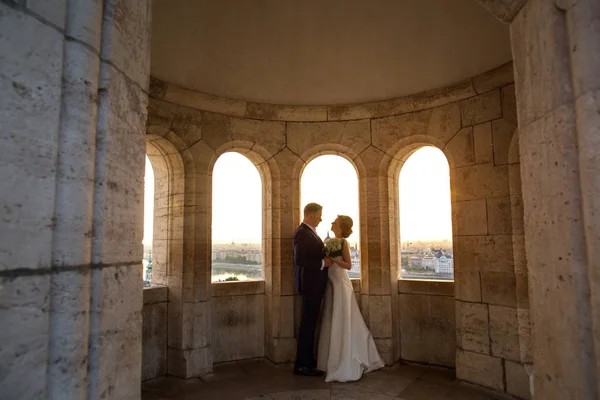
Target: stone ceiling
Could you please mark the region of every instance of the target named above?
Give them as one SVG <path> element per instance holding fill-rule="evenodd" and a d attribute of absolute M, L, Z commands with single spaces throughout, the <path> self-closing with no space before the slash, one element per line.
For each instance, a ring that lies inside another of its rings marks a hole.
<path fill-rule="evenodd" d="M 157 78 L 186 88 L 229 98 L 278 104 L 323 105 L 357 103 L 394 98 L 442 87 L 484 72 L 505 63 L 512 58 L 508 26 L 498 21 L 475 0 L 258 0 L 250 1 L 228 0 L 154 0 L 151 74 Z"/>

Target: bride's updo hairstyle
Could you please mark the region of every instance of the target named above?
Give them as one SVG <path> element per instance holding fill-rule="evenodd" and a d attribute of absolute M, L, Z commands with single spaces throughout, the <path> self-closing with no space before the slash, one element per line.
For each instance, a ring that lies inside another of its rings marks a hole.
<path fill-rule="evenodd" d="M 343 215 L 338 215 L 337 220 L 338 218 L 339 227 L 340 225 L 342 235 L 344 238 L 348 238 L 352 233 L 353 220 L 349 216 Z"/>

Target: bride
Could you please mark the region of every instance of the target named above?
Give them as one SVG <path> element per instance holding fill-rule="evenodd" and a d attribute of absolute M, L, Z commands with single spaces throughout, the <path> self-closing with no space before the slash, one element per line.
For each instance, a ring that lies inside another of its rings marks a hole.
<path fill-rule="evenodd" d="M 359 380 L 363 373 L 371 372 L 385 365 L 378 353 L 372 336 L 364 322 L 354 295 L 352 284 L 346 271 L 351 269 L 351 261 L 349 245 L 346 239 L 352 232 L 353 221 L 349 216 L 339 215 L 332 224 L 331 229 L 336 236 L 326 241 L 325 251 L 333 260 L 334 264 L 329 268 L 328 277 L 328 282 L 324 298 L 322 322 L 318 348 L 317 366 L 319 370 L 326 371 L 326 382 L 336 381 L 342 382 Z"/>

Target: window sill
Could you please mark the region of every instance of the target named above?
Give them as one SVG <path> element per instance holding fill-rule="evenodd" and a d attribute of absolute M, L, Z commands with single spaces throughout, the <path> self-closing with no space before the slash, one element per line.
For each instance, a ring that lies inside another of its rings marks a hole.
<path fill-rule="evenodd" d="M 166 302 L 168 301 L 168 290 L 167 286 L 151 285 L 143 288 L 143 304 L 148 304 Z"/>
<path fill-rule="evenodd" d="M 398 293 L 405 294 L 416 294 L 433 295 L 454 297 L 454 281 L 426 280 L 416 280 L 398 279 Z"/>
<path fill-rule="evenodd" d="M 212 293 L 212 297 L 238 296 L 247 295 L 265 294 L 265 283 L 263 279 L 259 281 L 225 282 L 213 282 L 211 285 Z"/>

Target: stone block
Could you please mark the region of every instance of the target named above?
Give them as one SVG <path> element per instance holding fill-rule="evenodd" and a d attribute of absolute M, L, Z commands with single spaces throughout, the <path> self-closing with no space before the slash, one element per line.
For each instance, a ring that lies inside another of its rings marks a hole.
<path fill-rule="evenodd" d="M 488 232 L 486 202 L 485 198 L 480 200 L 476 200 L 455 202 L 452 204 L 453 224 L 454 234 L 458 236 L 469 235 L 486 235 Z"/>
<path fill-rule="evenodd" d="M 510 32 L 511 36 L 512 52 L 515 58 L 515 81 L 520 82 L 516 87 L 517 96 L 519 100 L 519 126 L 525 126 L 563 105 L 571 103 L 573 99 L 571 56 L 567 31 L 564 11 L 553 5 L 533 2 L 526 5 L 516 17 L 511 25 Z M 552 63 L 544 63 L 544 73 L 535 73 L 541 60 L 552 60 Z M 544 42 L 545 46 L 531 46 L 541 38 L 553 38 Z"/>
<path fill-rule="evenodd" d="M 286 124 L 283 122 L 265 121 L 251 120 L 239 118 L 233 118 L 230 123 L 230 127 L 234 141 L 244 141 L 252 144 L 252 150 L 258 152 L 263 158 L 270 158 L 282 150 L 286 145 Z"/>
<path fill-rule="evenodd" d="M 509 196 L 508 165 L 495 167 L 490 163 L 488 164 L 479 164 L 471 166 L 461 167 L 454 170 L 454 185 L 453 190 L 455 193 L 455 201 L 460 201 Z"/>
<path fill-rule="evenodd" d="M 3 195 L 0 201 L 0 235 L 3 239 L 0 245 L 0 270 L 19 268 L 43 268 L 51 265 L 51 252 L 56 183 L 55 179 L 58 129 L 61 99 L 61 81 L 63 65 L 63 36 L 53 28 L 22 12 L 2 3 L 0 7 L 0 62 L 2 69 L 0 80 L 0 118 L 2 125 L 0 132 L 0 174 L 3 178 L 0 182 L 0 191 Z"/>
<path fill-rule="evenodd" d="M 148 107 L 148 116 L 146 129 L 146 133 L 161 136 L 165 136 L 170 131 L 178 111 L 178 106 L 174 104 L 166 102 L 150 97 Z M 148 155 L 154 155 L 148 151 Z M 155 155 L 163 155 L 159 153 Z"/>
<path fill-rule="evenodd" d="M 129 318 L 128 324 L 123 324 L 119 330 L 103 330 L 99 333 L 98 350 L 99 358 L 97 388 L 99 398 L 107 398 L 114 397 L 120 399 L 140 398 L 141 394 L 141 376 L 142 350 L 142 326 L 141 309 Z M 92 369 L 91 374 L 96 373 Z"/>
<path fill-rule="evenodd" d="M 280 318 L 280 337 L 295 338 L 294 323 L 294 296 L 279 296 L 279 309 L 274 311 L 279 314 Z"/>
<path fill-rule="evenodd" d="M 489 354 L 490 348 L 488 310 L 487 304 L 467 303 L 456 300 L 456 336 L 458 347 L 462 350 L 484 354 Z"/>
<path fill-rule="evenodd" d="M 371 120 L 372 144 L 380 149 L 385 149 L 392 156 L 397 150 L 397 142 L 404 138 L 415 135 L 422 135 L 428 132 L 429 123 L 432 112 L 430 109 L 425 111 L 410 113 L 375 119 Z"/>
<path fill-rule="evenodd" d="M 212 336 L 212 321 L 211 319 L 212 303 L 208 301 L 193 302 L 193 336 L 191 342 L 194 348 L 203 348 L 211 345 L 212 341 L 211 334 Z"/>
<path fill-rule="evenodd" d="M 511 271 L 507 272 L 489 271 L 481 271 L 482 299 L 484 303 L 510 306 L 515 307 L 516 305 L 516 281 L 514 273 Z"/>
<path fill-rule="evenodd" d="M 367 297 L 369 304 L 369 314 L 365 321 L 369 327 L 374 338 L 388 338 L 392 337 L 392 313 L 391 296 L 382 296 L 370 295 Z"/>
<path fill-rule="evenodd" d="M 403 360 L 453 367 L 455 363 L 456 345 L 456 321 L 454 312 L 455 308 L 453 297 L 408 294 L 398 296 L 398 300 L 400 316 L 400 335 Z"/>
<path fill-rule="evenodd" d="M 530 388 L 530 383 L 529 376 L 525 370 L 525 368 L 522 364 L 508 360 L 506 360 L 504 366 L 505 366 L 506 386 L 506 392 L 521 399 L 525 399 L 527 400 L 532 399 Z"/>
<path fill-rule="evenodd" d="M 352 105 L 337 105 L 329 107 L 327 116 L 330 121 L 350 120 L 376 118 L 406 113 L 412 111 L 410 98 L 399 98 L 394 99 L 368 103 Z"/>
<path fill-rule="evenodd" d="M 159 92 L 164 100 L 170 102 L 199 110 L 203 110 L 208 112 L 241 117 L 245 115 L 247 106 L 246 102 L 242 100 L 237 100 L 220 97 L 192 90 L 186 89 L 172 84 L 168 84 L 164 83 L 155 86 L 155 93 L 157 93 L 156 86 L 159 86 Z"/>
<path fill-rule="evenodd" d="M 68 6 L 66 10 L 68 23 L 66 27 L 66 34 L 75 39 L 90 46 L 94 49 L 96 53 L 100 53 L 100 48 L 102 33 L 103 11 L 103 3 L 95 1 L 77 1 L 75 2 L 68 2 Z M 51 11 L 56 13 L 56 10 Z"/>
<path fill-rule="evenodd" d="M 450 281 L 417 280 L 400 280 L 398 283 L 398 293 L 407 294 L 418 294 L 442 296 L 454 297 L 454 282 Z"/>
<path fill-rule="evenodd" d="M 478 271 L 467 271 L 455 270 L 454 276 L 455 278 L 455 287 L 456 299 L 471 302 L 482 302 L 480 272 Z"/>
<path fill-rule="evenodd" d="M 167 302 L 161 303 L 153 303 L 145 304 L 142 313 L 142 381 L 152 379 L 166 374 L 167 360 L 166 356 L 167 344 L 167 328 L 168 324 L 167 309 Z"/>
<path fill-rule="evenodd" d="M 480 164 L 488 163 L 493 162 L 493 146 L 491 122 L 486 122 L 486 123 L 475 125 L 473 128 L 474 150 L 475 156 L 475 163 Z"/>
<path fill-rule="evenodd" d="M 515 235 L 524 235 L 524 210 L 523 201 L 522 197 L 518 196 L 511 196 L 510 200 L 511 204 L 511 219 L 512 233 Z"/>
<path fill-rule="evenodd" d="M 168 286 L 152 286 L 143 288 L 143 304 L 151 304 L 164 302 L 168 301 Z"/>
<path fill-rule="evenodd" d="M 460 101 L 459 105 L 461 111 L 462 127 L 470 126 L 493 120 L 501 117 L 502 112 L 500 98 L 500 90 L 493 90 L 486 93 L 467 99 Z"/>
<path fill-rule="evenodd" d="M 529 296 L 528 277 L 528 273 L 515 273 L 516 283 L 516 296 L 517 306 L 520 308 L 530 309 Z"/>
<path fill-rule="evenodd" d="M 509 62 L 492 70 L 476 76 L 473 79 L 473 84 L 475 91 L 479 94 L 511 84 L 514 82 L 513 62 Z"/>
<path fill-rule="evenodd" d="M 101 55 L 103 59 L 114 65 L 141 88 L 147 90 L 149 82 L 150 62 L 150 26 L 152 9 L 150 2 L 132 2 L 125 0 L 116 0 L 104 4 Z"/>
<path fill-rule="evenodd" d="M 442 143 L 450 145 L 449 141 L 459 135 L 459 137 L 453 147 L 456 152 L 459 159 L 469 161 L 472 157 L 472 139 L 470 150 L 467 141 L 469 137 L 469 132 L 459 132 L 461 127 L 460 114 L 460 110 L 456 102 L 445 106 L 435 108 L 431 110 L 428 122 L 427 135 L 436 138 Z M 459 161 L 455 159 L 455 164 Z M 424 134 L 422 132 L 418 134 Z"/>
<path fill-rule="evenodd" d="M 499 391 L 504 391 L 502 360 L 496 357 L 459 350 L 457 353 L 456 368 L 457 379 L 475 383 Z"/>
<path fill-rule="evenodd" d="M 307 157 L 313 155 L 320 150 L 326 148 L 330 150 L 334 149 L 346 152 L 345 149 L 348 148 L 354 153 L 347 155 L 354 157 L 366 149 L 371 144 L 370 125 L 369 120 L 357 120 L 359 121 L 339 122 L 297 123 L 287 123 L 287 147 L 292 151 L 302 157 Z"/>
<path fill-rule="evenodd" d="M 202 349 L 185 350 L 170 348 L 167 349 L 167 371 L 169 375 L 173 375 L 180 378 L 187 379 L 208 375 L 212 373 L 213 359 L 212 361 L 211 347 L 201 348 Z"/>
<path fill-rule="evenodd" d="M 137 329 L 141 334 L 141 313 L 143 305 L 142 274 L 141 260 L 138 265 L 131 265 L 102 268 L 99 272 L 99 280 L 101 297 L 99 302 L 100 322 L 100 330 L 108 332 L 114 331 L 115 332 L 125 329 Z M 92 312 L 96 310 L 89 310 Z"/>
<path fill-rule="evenodd" d="M 512 237 L 509 235 L 493 235 L 488 236 L 455 236 L 454 244 L 455 269 L 465 271 L 490 271 L 510 273 L 514 273 L 514 263 L 512 251 Z"/>
<path fill-rule="evenodd" d="M 383 360 L 386 366 L 390 366 L 396 363 L 398 360 L 394 358 L 393 339 L 374 338 L 374 341 L 380 356 Z"/>
<path fill-rule="evenodd" d="M 213 358 L 215 362 L 221 362 L 239 360 L 243 359 L 264 357 L 265 353 L 265 317 L 264 313 L 265 307 L 263 295 L 247 295 L 243 296 L 228 296 L 211 299 L 212 319 L 212 346 Z"/>
<path fill-rule="evenodd" d="M 519 333 L 517 315 L 517 308 L 489 305 L 490 332 L 492 355 L 498 357 L 517 361 L 520 360 L 519 343 Z"/>
<path fill-rule="evenodd" d="M 452 167 L 455 168 L 471 165 L 475 163 L 474 145 L 473 136 L 473 127 L 468 127 L 460 130 L 448 143 L 444 150 L 451 157 L 449 157 L 452 162 Z"/>
<path fill-rule="evenodd" d="M 517 125 L 518 121 L 517 114 L 516 102 L 515 89 L 515 85 L 511 84 L 501 89 L 502 115 L 504 119 Z"/>
<path fill-rule="evenodd" d="M 178 106 L 176 111 L 174 114 L 172 122 L 169 129 L 171 131 L 179 137 L 184 143 L 187 148 L 203 138 L 203 113 L 197 110 L 181 106 Z"/>
<path fill-rule="evenodd" d="M 0 365 L 2 365 L 2 377 L 0 381 L 0 391 L 3 397 L 14 399 L 27 399 L 44 398 L 46 393 L 47 368 L 49 337 L 50 279 L 49 275 L 36 275 L 11 278 L 0 278 L 0 320 L 3 326 L 0 330 L 0 340 L 3 344 L 0 348 Z M 23 376 L 25 371 L 29 380 L 25 385 L 25 380 Z"/>
<path fill-rule="evenodd" d="M 409 98 L 412 110 L 417 111 L 434 108 L 448 104 L 457 102 L 464 99 L 470 98 L 476 94 L 470 79 L 468 79 L 452 85 L 424 92 L 414 95 Z"/>
<path fill-rule="evenodd" d="M 231 130 L 231 121 L 235 117 L 207 112 L 202 112 L 202 136 L 203 140 L 211 149 L 219 154 L 231 148 L 232 146 L 233 136 Z M 199 162 L 197 158 L 195 162 Z M 198 170 L 195 172 L 203 172 Z"/>
<path fill-rule="evenodd" d="M 271 361 L 275 363 L 291 363 L 295 361 L 296 355 L 296 338 L 275 338 L 273 339 L 267 339 L 266 348 L 266 357 Z"/>
<path fill-rule="evenodd" d="M 97 246 L 101 253 L 92 255 L 102 263 L 109 264 L 126 261 L 141 260 L 142 256 L 141 242 L 143 229 L 143 183 L 146 145 L 144 128 L 146 121 L 147 95 L 111 65 L 104 62 L 101 66 L 101 78 L 99 84 L 99 93 L 98 138 L 103 144 L 102 149 L 96 152 L 96 164 L 101 166 L 102 175 L 97 171 L 96 190 L 100 193 L 96 196 L 103 203 L 95 205 L 102 208 L 103 212 L 94 216 L 100 233 L 97 239 L 102 241 L 102 246 Z"/>
<path fill-rule="evenodd" d="M 65 20 L 67 8 L 66 0 L 31 0 L 27 2 L 27 8 L 33 13 L 39 16 L 43 19 L 51 23 L 61 30 L 65 28 Z"/>
<path fill-rule="evenodd" d="M 494 157 L 494 164 L 495 166 L 508 164 L 509 160 L 509 151 L 511 146 L 511 142 L 517 126 L 515 124 L 504 119 L 498 119 L 493 121 L 492 122 L 493 143 Z"/>
<path fill-rule="evenodd" d="M 248 102 L 247 105 L 245 117 L 247 118 L 278 121 L 327 121 L 328 108 L 325 106 L 309 106 L 287 105 L 282 105 Z"/>
<path fill-rule="evenodd" d="M 490 235 L 507 234 L 511 234 L 512 232 L 511 197 L 504 197 L 502 198 L 493 198 L 487 199 L 487 218 L 488 232 Z"/>
<path fill-rule="evenodd" d="M 513 245 L 513 249 L 514 269 L 516 274 L 527 274 L 528 269 L 525 250 L 525 240 L 524 235 L 513 235 L 512 241 Z"/>
<path fill-rule="evenodd" d="M 517 311 L 518 324 L 519 332 L 519 340 L 520 358 L 521 362 L 526 363 L 533 363 L 533 349 L 532 330 L 530 318 L 530 309 L 523 309 L 519 308 Z"/>

